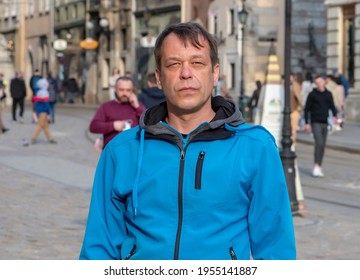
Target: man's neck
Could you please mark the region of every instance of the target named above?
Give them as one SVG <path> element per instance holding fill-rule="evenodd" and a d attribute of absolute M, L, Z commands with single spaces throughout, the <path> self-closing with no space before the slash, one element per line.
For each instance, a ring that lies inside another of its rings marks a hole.
<path fill-rule="evenodd" d="M 176 114 L 170 111 L 168 113 L 168 117 L 166 118 L 166 122 L 173 127 L 178 131 L 183 134 L 188 134 L 202 123 L 206 122 L 210 122 L 215 116 L 217 114 L 212 110 L 211 106 L 210 108 L 202 109 L 202 111 L 200 112 L 191 113 L 187 114 Z"/>

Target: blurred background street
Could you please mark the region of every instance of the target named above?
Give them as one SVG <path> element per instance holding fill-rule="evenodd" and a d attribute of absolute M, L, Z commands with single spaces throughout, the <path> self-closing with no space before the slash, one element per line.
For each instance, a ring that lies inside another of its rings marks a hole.
<path fill-rule="evenodd" d="M 289 147 L 281 147 L 280 142 L 290 143 L 291 126 L 282 120 L 290 118 L 291 97 L 302 95 L 296 110 L 303 111 L 308 95 L 314 88 L 313 77 L 329 75 L 325 85 L 336 101 L 337 117 L 345 121 L 344 128 L 334 126 L 334 132 L 328 135 L 323 167 L 325 178 L 312 177 L 314 143 L 312 135 L 299 131 L 296 149 L 297 161 L 305 199 L 305 210 L 301 216 L 294 216 L 299 259 L 360 259 L 360 141 L 360 26 L 360 0 L 256 0 L 66 0 L 50 1 L 0 0 L 0 116 L 5 126 L 0 126 L 0 259 L 77 259 L 84 232 L 95 168 L 100 154 L 92 147 L 97 136 L 88 132 L 89 123 L 97 108 L 114 97 L 114 82 L 120 75 L 131 77 L 139 93 L 147 88 L 147 77 L 155 72 L 156 66 L 153 54 L 156 40 L 163 29 L 173 23 L 193 21 L 205 27 L 216 39 L 221 77 L 213 93 L 233 100 L 239 107 L 247 121 L 263 125 L 274 135 L 278 144 L 284 151 L 282 159 L 287 175 L 292 174 L 294 161 Z M 37 81 L 47 77 L 50 103 L 56 105 L 56 122 L 50 125 L 51 132 L 58 143 L 50 146 L 42 134 L 37 145 L 29 144 L 36 127 L 32 121 L 31 102 L 36 93 Z M 12 104 L 26 102 L 25 115 L 15 121 L 11 114 Z M 292 177 L 288 175 L 289 190 L 294 190 Z"/>
<path fill-rule="evenodd" d="M 72 106 L 65 105 L 58 108 L 56 123 L 50 126 L 58 145 L 52 145 L 45 142 L 45 137 L 41 135 L 37 144 L 23 147 L 23 139 L 29 140 L 35 127 L 31 120 L 30 109 L 26 109 L 24 124 L 11 122 L 11 115 L 8 109 L 3 112 L 3 118 L 6 125 L 10 130 L 0 137 L 0 218 L 1 222 L 0 235 L 1 259 L 77 259 L 82 241 L 90 198 L 93 177 L 99 154 L 92 149 L 96 135 L 88 133 L 88 124 L 95 111 L 92 107 Z M 326 150 L 323 169 L 325 174 L 325 178 L 315 178 L 311 177 L 313 152 L 310 135 L 301 134 L 297 149 L 298 161 L 305 198 L 305 211 L 302 217 L 294 217 L 299 259 L 360 259 L 360 231 L 359 218 L 360 210 L 360 149 L 355 150 L 351 153 L 342 151 L 341 146 L 357 148 L 360 135 L 360 125 L 348 123 L 340 133 L 329 136 L 328 144 L 334 146 Z"/>

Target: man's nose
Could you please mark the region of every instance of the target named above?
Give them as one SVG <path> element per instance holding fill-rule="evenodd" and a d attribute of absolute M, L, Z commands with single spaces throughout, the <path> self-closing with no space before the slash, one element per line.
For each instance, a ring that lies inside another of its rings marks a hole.
<path fill-rule="evenodd" d="M 189 63 L 183 63 L 181 70 L 181 79 L 188 79 L 192 77 L 192 70 Z"/>

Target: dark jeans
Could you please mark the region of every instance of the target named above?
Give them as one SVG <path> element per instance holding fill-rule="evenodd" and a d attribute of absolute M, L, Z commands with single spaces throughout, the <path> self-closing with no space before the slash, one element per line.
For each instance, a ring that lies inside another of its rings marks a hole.
<path fill-rule="evenodd" d="M 17 104 L 19 104 L 20 109 L 19 116 L 22 117 L 23 117 L 24 109 L 24 98 L 15 98 L 17 99 L 13 99 L 12 106 L 12 116 L 14 121 L 16 121 L 16 114 Z"/>
<path fill-rule="evenodd" d="M 327 130 L 328 124 L 326 123 L 312 123 L 311 125 L 314 138 L 315 142 L 314 157 L 315 164 L 317 164 L 321 166 L 325 150 L 328 128 Z"/>

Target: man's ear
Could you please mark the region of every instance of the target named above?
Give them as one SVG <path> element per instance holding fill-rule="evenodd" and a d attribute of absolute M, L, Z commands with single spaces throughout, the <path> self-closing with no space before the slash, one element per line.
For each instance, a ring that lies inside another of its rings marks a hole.
<path fill-rule="evenodd" d="M 213 80 L 214 78 L 213 83 L 214 87 L 216 87 L 219 79 L 220 68 L 219 64 L 216 64 L 213 69 Z"/>
<path fill-rule="evenodd" d="M 161 74 L 159 69 L 157 68 L 156 67 L 155 73 L 157 86 L 160 88 L 161 88 L 160 74 Z"/>

